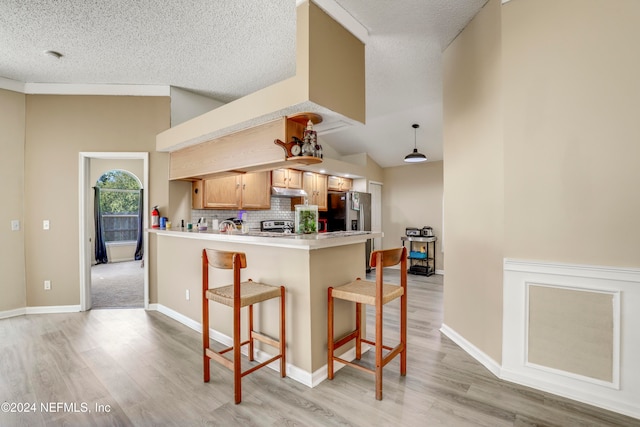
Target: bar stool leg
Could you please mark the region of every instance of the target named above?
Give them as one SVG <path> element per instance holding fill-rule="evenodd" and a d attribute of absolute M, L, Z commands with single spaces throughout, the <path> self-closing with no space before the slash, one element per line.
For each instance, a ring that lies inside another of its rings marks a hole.
<path fill-rule="evenodd" d="M 242 392 L 241 387 L 241 378 L 242 378 L 240 342 L 241 342 L 240 335 L 240 309 L 239 304 L 234 304 L 233 312 L 234 310 L 233 331 L 233 357 L 234 391 L 235 403 L 237 404 L 241 402 L 241 396 Z"/>
<path fill-rule="evenodd" d="M 203 324 L 202 322 L 203 332 L 203 376 L 204 382 L 210 382 L 210 359 L 205 352 L 209 345 L 208 308 L 203 310 Z M 205 297 L 204 304 L 208 306 L 208 301 Z"/>
<path fill-rule="evenodd" d="M 400 314 L 401 328 L 400 332 L 402 349 L 400 356 L 400 372 L 402 376 L 406 376 L 407 366 L 407 296 L 405 290 L 405 294 L 401 296 L 401 310 Z"/>
<path fill-rule="evenodd" d="M 286 326 L 285 322 L 286 318 L 285 289 L 284 285 L 280 287 L 281 292 L 280 301 L 280 352 L 281 356 L 280 363 L 280 369 L 281 377 L 286 377 Z"/>
<path fill-rule="evenodd" d="M 375 325 L 376 331 L 375 350 L 376 352 L 375 357 L 376 361 L 375 376 L 376 400 L 382 400 L 382 394 L 383 358 L 382 352 L 383 348 L 383 320 L 382 303 L 381 298 L 377 298 L 376 303 L 376 316 Z"/>
<path fill-rule="evenodd" d="M 328 317 L 327 315 L 328 323 L 328 361 L 327 365 L 328 373 L 328 379 L 331 380 L 334 378 L 334 368 L 333 364 L 334 350 L 334 335 L 333 331 L 334 309 L 334 303 L 333 299 L 332 294 L 333 287 L 328 287 Z"/>
<path fill-rule="evenodd" d="M 253 362 L 254 358 L 254 341 L 252 336 L 253 328 L 253 305 L 248 305 L 248 341 L 249 339 L 248 346 L 248 360 Z"/>
<path fill-rule="evenodd" d="M 209 302 L 206 296 L 206 291 L 208 288 L 208 263 L 206 251 L 203 251 L 202 260 L 202 275 L 203 279 L 202 302 L 202 308 L 203 350 L 203 376 L 204 382 L 210 382 L 210 358 L 207 356 L 206 351 L 209 347 Z"/>
<path fill-rule="evenodd" d="M 361 327 L 362 307 L 362 303 L 355 303 L 356 307 L 356 354 L 355 358 L 360 361 L 362 352 L 361 346 L 362 338 Z"/>

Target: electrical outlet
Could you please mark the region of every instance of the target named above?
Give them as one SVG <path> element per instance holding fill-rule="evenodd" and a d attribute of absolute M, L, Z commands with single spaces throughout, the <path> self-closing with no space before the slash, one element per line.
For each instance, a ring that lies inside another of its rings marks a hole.
<path fill-rule="evenodd" d="M 190 299 L 190 290 L 188 289 L 186 289 L 185 297 L 188 302 Z"/>
<path fill-rule="evenodd" d="M 49 220 L 43 220 L 43 230 L 49 230 L 50 228 L 50 224 Z"/>
<path fill-rule="evenodd" d="M 18 220 L 12 220 L 11 223 L 11 230 L 14 231 L 19 231 L 20 229 L 20 221 Z"/>
<path fill-rule="evenodd" d="M 49 280 L 45 280 L 44 283 L 44 289 L 46 290 L 50 290 L 51 288 L 51 281 Z"/>

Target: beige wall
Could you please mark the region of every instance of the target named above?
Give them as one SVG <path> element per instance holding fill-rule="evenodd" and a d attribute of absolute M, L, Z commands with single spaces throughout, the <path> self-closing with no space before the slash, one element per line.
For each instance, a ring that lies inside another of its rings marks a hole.
<path fill-rule="evenodd" d="M 502 261 L 509 258 L 594 265 L 640 267 L 639 191 L 640 125 L 637 119 L 637 101 L 640 97 L 640 53 L 634 44 L 639 36 L 640 3 L 630 0 L 617 0 L 615 8 L 605 1 L 544 0 L 515 0 L 501 6 L 499 1 L 491 0 L 446 50 L 444 56 L 444 157 L 445 229 L 447 256 L 447 277 L 445 289 L 445 323 L 496 361 L 501 361 L 502 306 Z"/>
<path fill-rule="evenodd" d="M 383 169 L 383 175 L 382 198 L 383 202 L 382 221 L 382 230 L 384 231 L 383 248 L 399 247 L 402 243 L 400 239 L 405 236 L 406 227 L 416 227 L 431 226 L 437 239 L 436 244 L 436 270 L 444 270 L 444 255 L 442 251 L 442 214 L 443 192 L 443 161 L 393 167 Z"/>
<path fill-rule="evenodd" d="M 640 122 L 638 118 L 640 93 L 640 51 L 637 46 L 640 35 L 640 2 L 633 0 L 601 1 L 541 0 L 519 0 L 509 2 L 502 8 L 503 22 L 504 93 L 505 183 L 505 255 L 512 258 L 547 260 L 584 264 L 640 267 Z"/>
<path fill-rule="evenodd" d="M 150 151 L 150 177 L 149 200 L 151 206 L 156 205 L 166 209 L 169 203 L 168 176 L 168 154 L 155 152 L 155 135 L 169 127 L 169 98 L 149 97 L 75 96 L 28 95 L 26 102 L 25 199 L 26 290 L 27 306 L 54 306 L 79 304 L 79 263 L 78 172 L 79 152 L 132 151 Z M 152 235 L 148 249 L 150 274 L 150 301 L 154 303 L 156 296 L 155 239 Z M 51 228 L 48 232 L 41 229 L 43 219 L 50 220 Z M 52 280 L 52 290 L 43 291 L 44 279 Z"/>
<path fill-rule="evenodd" d="M 0 213 L 0 312 L 26 307 L 25 285 L 24 218 L 24 157 L 25 135 L 25 95 L 0 89 L 0 148 L 3 152 L 0 156 L 0 198 L 2 205 Z M 11 220 L 20 220 L 20 231 L 11 231 Z"/>
<path fill-rule="evenodd" d="M 444 323 L 495 360 L 500 362 L 502 347 L 502 279 L 504 202 L 503 152 L 501 90 L 501 45 L 500 0 L 490 0 L 444 53 L 443 111 L 444 121 L 444 229 L 446 256 L 446 284 L 444 288 Z"/>

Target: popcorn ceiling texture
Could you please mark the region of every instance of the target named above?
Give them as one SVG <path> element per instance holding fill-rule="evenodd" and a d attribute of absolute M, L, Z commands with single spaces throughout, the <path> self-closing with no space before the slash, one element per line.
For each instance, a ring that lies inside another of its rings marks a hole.
<path fill-rule="evenodd" d="M 0 5 L 0 85 L 2 77 L 25 83 L 112 84 L 173 86 L 208 96 L 225 103 L 242 97 L 295 75 L 295 49 L 296 7 L 300 0 L 1 0 Z M 330 146 L 341 156 L 365 152 L 382 167 L 398 166 L 413 144 L 412 123 L 420 123 L 417 146 L 432 161 L 442 160 L 442 96 L 441 53 L 487 1 L 483 0 L 314 0 L 319 6 L 336 5 L 350 15 L 368 31 L 366 50 L 366 126 L 354 125 L 323 135 L 322 145 Z M 60 51 L 64 56 L 58 60 L 43 54 L 47 50 Z M 312 111 L 328 117 L 331 113 L 310 105 L 308 109 L 295 111 Z M 406 141 L 406 145 L 390 144 L 389 141 Z M 263 117 L 256 121 L 263 122 L 271 117 Z"/>
<path fill-rule="evenodd" d="M 222 101 L 227 102 L 295 75 L 295 0 L 254 0 L 248 1 L 226 0 L 178 0 L 172 1 L 132 0 L 2 0 L 0 7 L 0 76 L 29 83 L 143 84 L 176 86 L 203 93 Z M 47 50 L 60 51 L 64 56 L 60 61 L 42 54 Z"/>

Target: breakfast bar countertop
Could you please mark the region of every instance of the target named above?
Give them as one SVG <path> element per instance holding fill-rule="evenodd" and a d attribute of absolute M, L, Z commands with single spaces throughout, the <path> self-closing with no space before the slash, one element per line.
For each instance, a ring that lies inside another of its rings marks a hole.
<path fill-rule="evenodd" d="M 186 230 L 178 229 L 147 229 L 148 232 L 171 237 L 206 240 L 212 241 L 229 242 L 278 247 L 311 250 L 365 242 L 369 239 L 383 237 L 383 232 L 359 231 L 341 231 L 321 233 L 304 234 L 251 231 L 244 233 L 237 231 L 230 232 Z"/>

